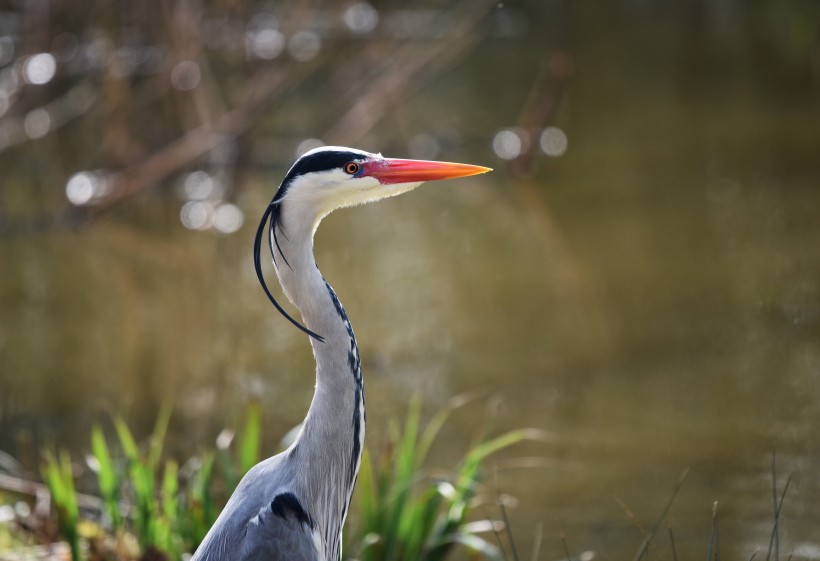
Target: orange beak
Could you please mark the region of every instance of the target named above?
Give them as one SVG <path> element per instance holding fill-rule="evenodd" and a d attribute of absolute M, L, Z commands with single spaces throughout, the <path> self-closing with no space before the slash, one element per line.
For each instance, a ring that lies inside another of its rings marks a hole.
<path fill-rule="evenodd" d="M 491 168 L 467 164 L 420 160 L 398 159 L 385 158 L 362 163 L 362 176 L 368 176 L 376 178 L 382 184 L 392 184 L 421 182 L 465 177 L 490 172 Z"/>

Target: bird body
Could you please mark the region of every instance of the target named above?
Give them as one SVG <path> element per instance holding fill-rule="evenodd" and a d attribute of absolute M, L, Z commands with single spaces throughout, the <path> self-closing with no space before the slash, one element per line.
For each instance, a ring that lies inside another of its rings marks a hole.
<path fill-rule="evenodd" d="M 355 335 L 344 308 L 316 265 L 313 253 L 313 236 L 322 218 L 336 208 L 360 204 L 407 192 L 429 179 L 443 179 L 483 173 L 490 169 L 462 164 L 390 159 L 350 148 L 322 147 L 306 153 L 292 166 L 264 214 L 257 233 L 254 256 L 259 278 L 269 299 L 285 317 L 309 335 L 316 364 L 316 384 L 313 399 L 299 434 L 289 449 L 256 465 L 245 475 L 191 561 L 336 561 L 340 560 L 342 529 L 359 469 L 365 433 L 365 407 L 361 363 Z M 304 325 L 289 316 L 272 296 L 261 273 L 261 241 L 269 221 L 269 246 L 282 291 L 300 312 Z"/>

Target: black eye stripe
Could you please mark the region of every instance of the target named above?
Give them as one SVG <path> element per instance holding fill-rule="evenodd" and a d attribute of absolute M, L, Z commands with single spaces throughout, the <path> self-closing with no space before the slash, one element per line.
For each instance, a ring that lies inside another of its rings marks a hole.
<path fill-rule="evenodd" d="M 334 169 L 345 169 L 346 164 L 363 158 L 363 155 L 359 153 L 343 151 L 320 151 L 305 157 L 300 158 L 292 167 L 283 181 L 283 184 L 286 184 L 295 177 L 304 174 L 314 172 L 326 171 Z"/>

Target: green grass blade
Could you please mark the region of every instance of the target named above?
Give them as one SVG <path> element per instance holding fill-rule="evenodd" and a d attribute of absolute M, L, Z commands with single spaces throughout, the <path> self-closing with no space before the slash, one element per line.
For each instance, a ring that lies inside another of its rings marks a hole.
<path fill-rule="evenodd" d="M 261 428 L 261 409 L 258 402 L 253 402 L 249 404 L 245 425 L 240 438 L 239 449 L 239 466 L 241 471 L 240 476 L 242 476 L 258 463 L 260 458 Z"/>
<path fill-rule="evenodd" d="M 151 435 L 148 459 L 148 465 L 152 471 L 158 468 L 162 453 L 166 434 L 173 408 L 169 403 L 164 403 L 161 407 L 155 425 L 154 429 Z"/>
<path fill-rule="evenodd" d="M 400 439 L 394 465 L 394 474 L 392 484 L 392 489 L 386 511 L 387 523 L 383 536 L 384 542 L 384 559 L 392 559 L 394 551 L 401 544 L 397 538 L 402 537 L 401 530 L 407 525 L 405 508 L 410 490 L 412 486 L 415 470 L 415 451 L 417 442 L 421 405 L 419 397 L 414 397 L 411 401 L 402 433 Z"/>
<path fill-rule="evenodd" d="M 505 527 L 514 561 L 520 561 L 517 547 L 515 542 L 511 524 L 509 518 L 506 507 L 502 501 L 498 500 L 497 503 L 501 512 L 504 526 Z M 567 551 L 567 557 L 568 561 L 571 559 Z"/>
<path fill-rule="evenodd" d="M 427 541 L 439 513 L 443 497 L 439 490 L 438 486 L 429 489 L 423 493 L 415 503 L 415 509 L 412 525 L 407 529 L 408 543 L 406 559 L 421 559 L 424 548 L 428 545 Z"/>
<path fill-rule="evenodd" d="M 113 420 L 118 437 L 124 453 L 129 462 L 134 462 L 139 461 L 140 456 L 139 449 L 131 432 L 123 418 L 117 415 Z"/>
<path fill-rule="evenodd" d="M 483 461 L 487 457 L 501 450 L 526 440 L 542 440 L 542 432 L 532 429 L 518 429 L 506 433 L 490 440 L 485 441 L 478 445 L 470 451 L 468 457 L 473 461 Z"/>
<path fill-rule="evenodd" d="M 83 557 L 80 546 L 78 526 L 79 522 L 79 508 L 73 480 L 73 473 L 70 456 L 67 451 L 61 451 L 58 458 L 50 451 L 45 452 L 45 465 L 42 470 L 44 480 L 49 489 L 54 507 L 57 512 L 58 522 L 60 533 L 69 544 L 71 555 L 73 561 L 81 561 Z"/>
<path fill-rule="evenodd" d="M 793 476 L 789 475 L 780 498 L 780 502 L 775 504 L 773 526 L 768 549 L 767 557 L 767 561 L 770 559 L 773 545 L 774 544 L 779 532 L 779 525 L 780 515 L 788 488 L 789 488 L 792 477 Z M 776 482 L 774 482 L 775 492 L 776 494 Z M 773 477 L 775 475 L 773 471 Z"/>
<path fill-rule="evenodd" d="M 117 482 L 116 474 L 110 452 L 101 428 L 97 423 L 92 427 L 91 438 L 91 443 L 92 453 L 97 461 L 98 467 L 97 475 L 101 491 L 103 495 L 110 494 Z"/>
<path fill-rule="evenodd" d="M 369 528 L 378 514 L 378 504 L 379 498 L 378 493 L 373 476 L 373 467 L 368 448 L 363 451 L 357 485 L 360 510 L 362 520 L 366 523 L 365 528 Z"/>
<path fill-rule="evenodd" d="M 678 494 L 688 474 L 688 468 L 682 474 L 677 483 L 671 495 L 668 499 L 661 513 L 657 519 L 650 533 L 645 538 L 641 546 L 633 559 L 637 561 L 642 557 L 649 547 L 659 530 L 663 521 L 666 517 L 670 510 L 674 501 Z"/>
<path fill-rule="evenodd" d="M 111 456 L 104 434 L 100 425 L 96 424 L 92 427 L 91 440 L 92 453 L 97 462 L 97 478 L 100 491 L 104 501 L 106 511 L 111 520 L 111 524 L 115 531 L 121 527 L 121 518 L 119 508 L 119 493 L 120 477 Z"/>
<path fill-rule="evenodd" d="M 426 458 L 430 448 L 433 443 L 452 412 L 452 407 L 446 407 L 437 412 L 426 426 L 418 442 L 416 450 L 416 464 L 415 469 L 419 469 Z"/>
<path fill-rule="evenodd" d="M 178 505 L 178 494 L 179 490 L 178 477 L 178 465 L 176 461 L 172 460 L 168 460 L 165 465 L 162 486 L 162 495 L 163 515 L 168 519 L 172 526 L 176 525 L 179 516 Z"/>
<path fill-rule="evenodd" d="M 670 545 L 672 554 L 672 561 L 678 561 L 678 557 L 674 534 L 673 530 L 670 526 L 668 529 L 668 533 L 670 541 Z"/>
<path fill-rule="evenodd" d="M 398 453 L 396 456 L 396 479 L 400 482 L 409 480 L 416 466 L 415 460 L 421 407 L 420 398 L 414 397 L 411 401 L 398 449 Z"/>
<path fill-rule="evenodd" d="M 178 464 L 173 460 L 168 460 L 165 464 L 161 489 L 162 514 L 161 521 L 161 534 L 157 536 L 157 543 L 164 552 L 172 559 L 179 558 L 181 547 L 181 537 L 179 533 L 180 522 L 179 497 Z"/>
<path fill-rule="evenodd" d="M 188 495 L 188 514 L 189 518 L 188 533 L 188 540 L 194 548 L 202 541 L 210 527 L 216 519 L 216 508 L 214 502 L 212 490 L 214 474 L 215 455 L 210 451 L 204 455 L 199 468 L 189 482 Z"/>
<path fill-rule="evenodd" d="M 708 549 L 707 554 L 707 561 L 713 561 L 713 553 L 715 548 L 716 540 L 717 523 L 718 515 L 718 503 L 716 500 L 713 504 L 712 513 L 711 526 Z"/>

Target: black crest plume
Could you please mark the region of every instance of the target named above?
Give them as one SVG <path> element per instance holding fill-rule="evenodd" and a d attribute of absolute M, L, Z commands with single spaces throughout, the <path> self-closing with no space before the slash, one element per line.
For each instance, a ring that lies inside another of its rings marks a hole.
<path fill-rule="evenodd" d="M 268 287 L 264 277 L 261 261 L 261 253 L 262 241 L 268 221 L 270 221 L 271 236 L 275 236 L 275 229 L 277 225 L 278 212 L 275 212 L 280 201 L 275 198 L 266 209 L 261 220 L 256 233 L 254 245 L 254 263 L 257 276 L 260 283 L 266 295 L 280 313 L 296 327 L 318 341 L 324 342 L 324 338 L 301 324 L 285 311 L 273 296 Z M 269 237 L 269 244 L 272 256 L 274 251 Z"/>

